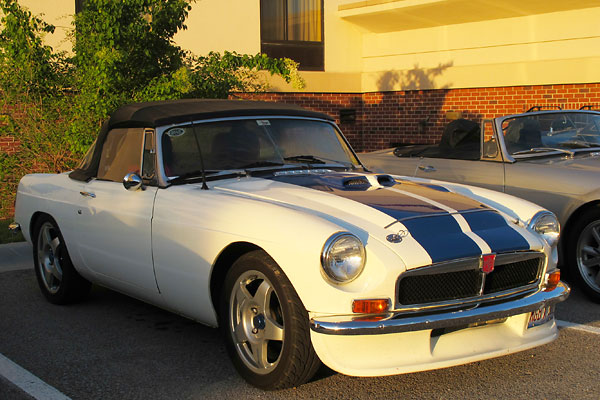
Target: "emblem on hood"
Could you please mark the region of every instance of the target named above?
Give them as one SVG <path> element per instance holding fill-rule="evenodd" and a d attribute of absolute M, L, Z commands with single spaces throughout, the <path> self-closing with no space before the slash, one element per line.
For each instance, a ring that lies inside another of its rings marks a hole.
<path fill-rule="evenodd" d="M 398 233 L 394 234 L 387 235 L 386 238 L 387 241 L 393 243 L 398 243 L 402 242 L 403 238 L 407 236 L 408 234 L 409 233 L 405 230 L 400 230 Z"/>

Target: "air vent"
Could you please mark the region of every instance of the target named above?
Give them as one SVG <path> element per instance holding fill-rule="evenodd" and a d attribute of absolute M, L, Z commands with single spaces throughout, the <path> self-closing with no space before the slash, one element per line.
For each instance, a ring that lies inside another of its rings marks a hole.
<path fill-rule="evenodd" d="M 379 184 L 383 186 L 394 186 L 396 183 L 395 179 L 393 178 L 389 175 L 378 175 L 377 178 Z"/>
<path fill-rule="evenodd" d="M 362 177 L 357 177 L 355 178 L 349 178 L 344 180 L 343 183 L 344 187 L 348 189 L 363 190 L 366 188 L 370 187 L 371 185 L 367 179 L 368 178 Z"/>

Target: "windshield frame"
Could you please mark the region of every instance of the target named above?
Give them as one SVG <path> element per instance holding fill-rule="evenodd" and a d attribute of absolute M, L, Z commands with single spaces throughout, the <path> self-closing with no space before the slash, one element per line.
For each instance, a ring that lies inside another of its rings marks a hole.
<path fill-rule="evenodd" d="M 352 164 L 366 171 L 366 168 L 336 123 L 330 120 L 318 118 L 296 116 L 280 115 L 266 115 L 256 114 L 258 115 L 247 116 L 227 117 L 197 120 L 181 123 L 172 124 L 161 126 L 156 128 L 157 163 L 158 165 L 157 172 L 159 183 L 159 187 L 164 188 L 171 186 L 169 177 L 166 175 L 164 167 L 162 143 L 162 137 L 165 132 L 174 127 L 186 127 L 196 125 L 235 120 L 252 120 L 271 119 L 300 120 L 315 121 L 325 123 L 331 125 L 343 144 L 345 145 L 350 153 L 355 159 L 358 164 Z M 257 169 L 268 169 L 272 170 L 283 169 L 288 170 L 299 169 L 308 169 L 310 163 L 299 163 L 293 168 L 290 163 L 282 166 L 262 167 L 257 167 Z M 323 164 L 315 164 L 314 168 L 321 169 L 326 168 Z M 191 183 L 196 181 L 196 179 L 191 179 Z M 222 174 L 225 178 L 229 174 Z"/>
<path fill-rule="evenodd" d="M 600 118 L 600 111 L 582 110 L 564 109 L 566 110 L 551 110 L 514 114 L 498 117 L 494 119 L 495 136 L 498 141 L 504 160 L 510 163 L 514 163 L 520 160 L 552 156 L 567 156 L 563 150 L 550 150 L 542 152 L 536 152 L 531 154 L 511 155 L 505 142 L 505 138 L 502 128 L 506 120 L 518 118 L 525 118 L 538 115 L 559 114 L 569 113 L 572 114 L 582 114 L 595 115 Z M 595 152 L 600 150 L 600 145 L 596 147 L 582 148 L 574 148 L 569 150 L 576 154 L 588 152 Z"/>

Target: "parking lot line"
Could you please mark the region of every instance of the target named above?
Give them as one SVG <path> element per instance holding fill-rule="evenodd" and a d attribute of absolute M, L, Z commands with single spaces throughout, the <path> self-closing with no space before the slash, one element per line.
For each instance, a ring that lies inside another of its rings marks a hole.
<path fill-rule="evenodd" d="M 34 398 L 42 400 L 70 400 L 70 398 L 15 363 L 0 353 L 0 375 Z"/>
<path fill-rule="evenodd" d="M 557 320 L 557 325 L 562 328 L 568 328 L 587 332 L 600 335 L 600 327 L 598 327 L 587 325 L 570 322 L 561 320 Z"/>

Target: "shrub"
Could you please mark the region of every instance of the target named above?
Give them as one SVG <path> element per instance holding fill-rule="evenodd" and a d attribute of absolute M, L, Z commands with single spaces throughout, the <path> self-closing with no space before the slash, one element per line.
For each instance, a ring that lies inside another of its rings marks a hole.
<path fill-rule="evenodd" d="M 195 56 L 174 44 L 173 37 L 178 30 L 186 29 L 185 22 L 193 0 L 86 0 L 84 11 L 75 16 L 72 34 L 73 56 L 57 52 L 43 43 L 43 36 L 54 32 L 54 27 L 20 6 L 16 0 L 0 0 L 2 30 L 0 34 L 0 111 L 3 117 L 0 123 L 0 136 L 11 136 L 20 142 L 20 150 L 14 154 L 0 154 L 0 180 L 4 182 L 0 190 L 0 218 L 9 218 L 18 181 L 24 174 L 35 172 L 62 172 L 73 168 L 95 137 L 102 123 L 118 106 L 133 102 L 197 97 L 210 98 L 225 98 L 233 91 L 249 92 L 264 91 L 267 86 L 259 79 L 258 70 L 264 70 L 279 75 L 296 87 L 303 87 L 304 83 L 298 74 L 296 63 L 288 59 L 272 59 L 262 54 L 248 55 L 226 52 Z"/>

